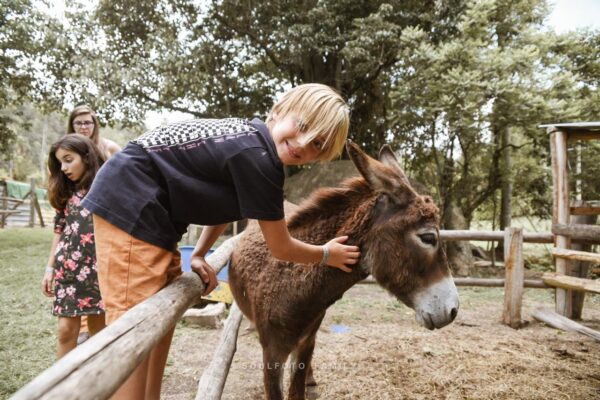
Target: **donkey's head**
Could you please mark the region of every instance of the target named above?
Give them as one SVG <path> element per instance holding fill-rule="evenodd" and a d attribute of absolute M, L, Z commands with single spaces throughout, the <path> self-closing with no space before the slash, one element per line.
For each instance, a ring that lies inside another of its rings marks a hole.
<path fill-rule="evenodd" d="M 457 315 L 459 304 L 458 294 L 449 270 L 447 260 L 439 238 L 439 211 L 430 197 L 419 195 L 412 187 L 389 146 L 383 146 L 378 161 L 368 156 L 356 145 L 349 141 L 346 146 L 350 157 L 371 188 L 377 194 L 371 217 L 372 225 L 361 247 L 361 266 L 369 271 L 379 283 L 407 305 L 415 310 L 417 322 L 429 329 L 440 328 L 452 322 Z"/>

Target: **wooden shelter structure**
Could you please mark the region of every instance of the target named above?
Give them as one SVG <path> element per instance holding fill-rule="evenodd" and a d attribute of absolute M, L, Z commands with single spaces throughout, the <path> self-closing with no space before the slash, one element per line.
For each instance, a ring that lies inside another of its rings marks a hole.
<path fill-rule="evenodd" d="M 552 253 L 555 259 L 556 278 L 554 285 L 559 286 L 556 290 L 556 313 L 571 319 L 580 319 L 585 291 L 574 292 L 566 283 L 570 280 L 569 276 L 575 276 L 581 279 L 587 278 L 588 262 L 600 263 L 600 254 L 591 252 L 591 245 L 600 244 L 600 226 L 595 225 L 596 218 L 600 213 L 600 201 L 575 199 L 569 185 L 570 164 L 568 157 L 568 141 L 577 141 L 581 143 L 592 140 L 600 140 L 600 122 L 587 122 L 583 123 L 563 123 L 540 125 L 541 128 L 545 128 L 550 136 L 553 182 L 553 205 L 552 232 L 555 236 L 554 246 Z M 574 248 L 573 241 L 584 241 L 583 247 Z M 565 281 L 565 285 L 560 284 Z"/>

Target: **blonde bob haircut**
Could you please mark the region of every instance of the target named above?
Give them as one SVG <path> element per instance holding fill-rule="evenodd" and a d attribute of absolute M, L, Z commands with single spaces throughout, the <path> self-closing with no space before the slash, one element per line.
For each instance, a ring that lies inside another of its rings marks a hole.
<path fill-rule="evenodd" d="M 322 84 L 311 83 L 297 86 L 285 93 L 273 106 L 267 118 L 267 125 L 271 126 L 275 115 L 279 118 L 284 118 L 291 113 L 298 116 L 298 127 L 303 134 L 302 145 L 306 145 L 318 137 L 323 143 L 320 153 L 316 159 L 320 161 L 329 161 L 339 156 L 343 150 L 349 128 L 349 108 L 342 96 L 332 88 Z"/>

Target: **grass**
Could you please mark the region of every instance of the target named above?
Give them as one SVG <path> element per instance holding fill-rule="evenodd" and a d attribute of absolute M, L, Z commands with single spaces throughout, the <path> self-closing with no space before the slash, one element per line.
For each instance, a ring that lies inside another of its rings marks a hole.
<path fill-rule="evenodd" d="M 0 313 L 4 318 L 0 329 L 0 399 L 7 398 L 53 363 L 55 359 L 56 335 L 57 320 L 50 313 L 51 300 L 41 293 L 40 285 L 49 252 L 53 234 L 51 229 L 30 228 L 0 230 L 0 301 Z M 374 285 L 359 285 L 353 289 L 359 296 L 346 296 L 335 304 L 334 323 L 342 324 L 392 322 L 402 318 L 413 319 L 413 312 L 390 296 L 373 296 L 371 292 L 377 287 L 376 293 L 384 290 Z M 461 307 L 476 308 L 490 303 L 503 304 L 503 290 L 499 288 L 464 288 L 460 287 Z M 527 307 L 540 302 L 552 305 L 553 301 L 553 291 L 526 289 L 524 294 L 523 305 Z M 600 296 L 587 296 L 586 307 L 596 308 L 600 306 Z M 191 334 L 197 335 L 197 329 L 181 326 L 176 331 L 176 336 Z"/>
<path fill-rule="evenodd" d="M 51 300 L 41 293 L 41 282 L 50 249 L 53 234 L 51 229 L 35 228 L 14 228 L 0 230 L 0 303 L 0 314 L 4 317 L 0 328 L 0 398 L 6 398 L 51 365 L 55 361 L 56 331 L 57 319 L 51 315 Z"/>
<path fill-rule="evenodd" d="M 553 270 L 552 257 L 550 252 L 551 244 L 528 243 L 524 243 L 524 249 L 523 254 L 526 268 L 536 271 L 543 272 Z M 514 217 L 511 222 L 511 226 L 523 228 L 524 232 L 532 233 L 541 232 L 551 232 L 551 220 L 534 217 Z M 488 231 L 492 230 L 492 225 L 490 221 L 474 221 L 471 225 L 469 230 L 478 231 Z M 478 246 L 489 251 L 491 242 L 476 241 L 472 241 L 473 244 Z M 498 230 L 497 225 L 494 230 Z"/>

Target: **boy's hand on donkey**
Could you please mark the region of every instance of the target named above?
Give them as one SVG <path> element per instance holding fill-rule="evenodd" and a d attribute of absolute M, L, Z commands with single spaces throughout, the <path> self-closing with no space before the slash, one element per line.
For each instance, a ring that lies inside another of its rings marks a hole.
<path fill-rule="evenodd" d="M 337 268 L 347 273 L 352 272 L 352 269 L 347 267 L 346 265 L 352 265 L 357 263 L 360 257 L 360 252 L 357 246 L 344 245 L 343 243 L 347 241 L 348 236 L 342 236 L 333 239 L 326 244 L 329 250 L 329 257 L 326 263 L 329 266 Z"/>
<path fill-rule="evenodd" d="M 203 257 L 193 257 L 191 261 L 191 268 L 195 273 L 199 275 L 202 280 L 206 285 L 206 288 L 203 295 L 207 295 L 214 290 L 218 283 L 214 269 L 207 263 Z"/>

